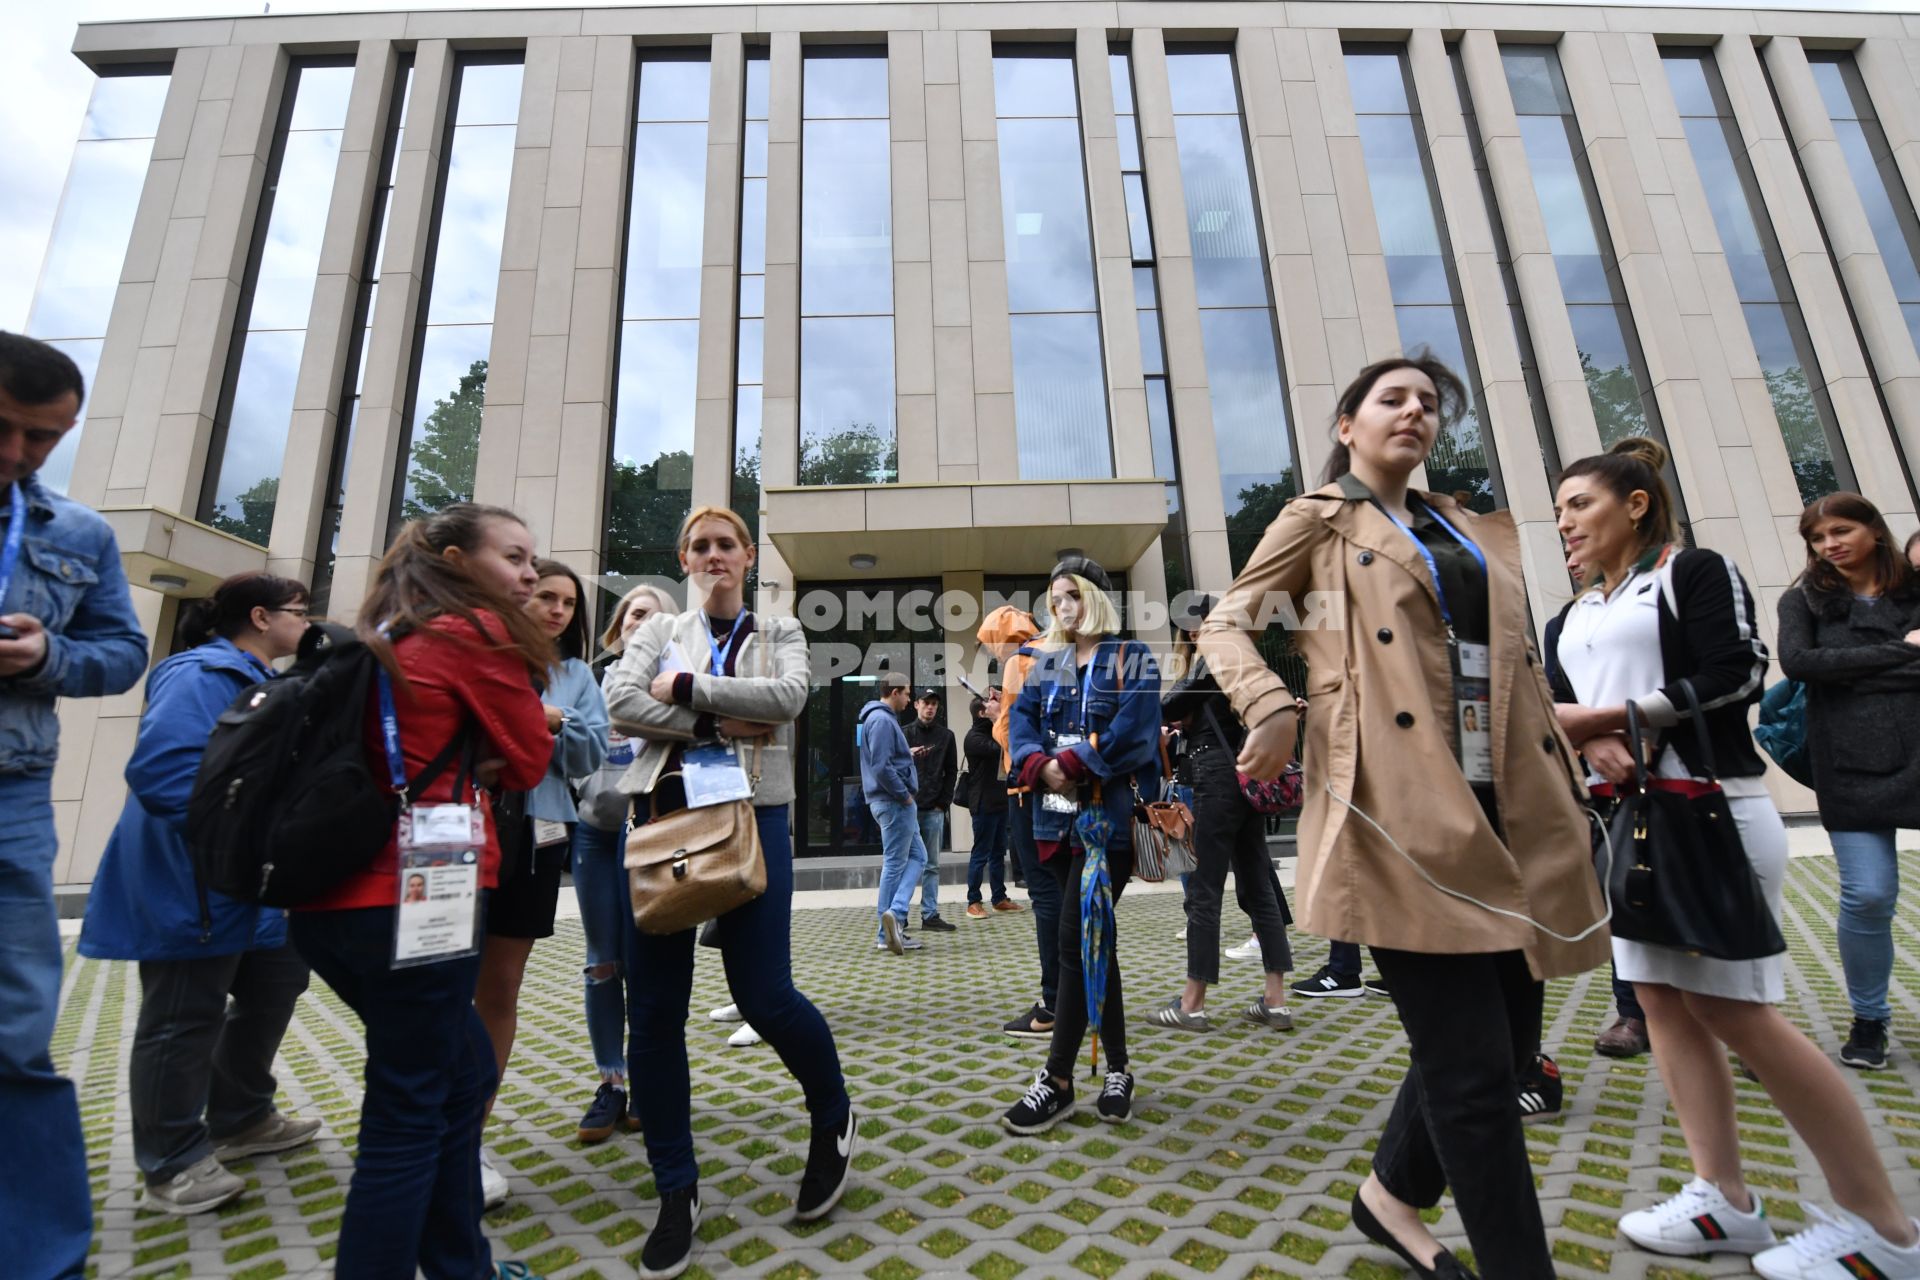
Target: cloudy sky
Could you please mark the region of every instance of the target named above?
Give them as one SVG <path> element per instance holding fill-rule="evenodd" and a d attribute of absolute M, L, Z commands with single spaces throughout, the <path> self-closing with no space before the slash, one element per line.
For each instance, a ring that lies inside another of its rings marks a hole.
<path fill-rule="evenodd" d="M 77 22 L 168 16 L 230 16 L 262 12 L 260 0 L 0 0 L 0 155 L 5 157 L 6 173 L 0 184 L 0 328 L 17 329 L 24 325 L 64 183 L 70 151 L 86 107 L 93 76 L 69 53 Z M 596 0 L 571 0 L 545 5 L 539 0 L 373 0 L 358 5 L 337 0 L 271 0 L 276 13 L 445 8 L 578 7 Z M 1811 0 L 1790 7 L 1900 12 L 1913 9 L 1912 0 Z M 1751 7 L 1750 0 L 1692 0 L 1717 7 Z M 653 0 L 623 0 L 623 8 Z"/>

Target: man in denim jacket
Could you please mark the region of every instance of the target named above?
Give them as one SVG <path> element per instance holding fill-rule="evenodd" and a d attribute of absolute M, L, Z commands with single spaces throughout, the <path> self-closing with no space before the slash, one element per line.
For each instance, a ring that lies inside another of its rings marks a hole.
<path fill-rule="evenodd" d="M 72 1083 L 55 1073 L 49 1050 L 56 1019 L 62 964 L 51 881 L 56 841 L 50 783 L 57 750 L 56 699 L 111 695 L 131 688 L 147 667 L 147 641 L 133 610 L 114 535 L 99 514 L 42 486 L 34 475 L 77 418 L 85 383 L 68 356 L 35 340 L 0 331 L 0 548 L 18 512 L 25 525 L 13 538 L 18 552 L 0 598 L 0 1131 L 18 1156 L 0 1161 L 0 1238 L 8 1242 L 8 1274 L 65 1279 L 82 1275 L 90 1242 L 92 1209 L 77 1102 Z"/>

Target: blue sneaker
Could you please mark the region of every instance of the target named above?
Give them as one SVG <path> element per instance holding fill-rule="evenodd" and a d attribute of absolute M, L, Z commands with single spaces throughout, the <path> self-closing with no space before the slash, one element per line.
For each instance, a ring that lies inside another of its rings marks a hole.
<path fill-rule="evenodd" d="M 544 1280 L 544 1278 L 531 1270 L 527 1264 L 515 1261 L 496 1265 L 493 1272 L 494 1280 Z"/>
<path fill-rule="evenodd" d="M 595 1144 L 606 1140 L 622 1127 L 630 1127 L 628 1112 L 628 1098 L 625 1090 L 609 1081 L 603 1081 L 578 1128 L 578 1139 L 584 1144 Z"/>

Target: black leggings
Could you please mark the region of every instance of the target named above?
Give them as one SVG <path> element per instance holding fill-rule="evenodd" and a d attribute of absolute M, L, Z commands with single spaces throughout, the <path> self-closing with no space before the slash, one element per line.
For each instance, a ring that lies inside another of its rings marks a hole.
<path fill-rule="evenodd" d="M 1070 860 L 1064 847 L 1042 866 L 1060 886 L 1062 899 L 1058 928 L 1059 952 L 1058 987 L 1055 1005 L 1055 1021 L 1047 1067 L 1052 1077 L 1070 1080 L 1089 1024 L 1081 952 L 1082 928 L 1080 882 L 1086 859 L 1085 849 L 1073 847 Z M 1124 1005 L 1115 931 L 1110 928 L 1105 945 L 1108 967 L 1101 1034 L 1110 1071 L 1125 1069 L 1128 1064 Z M 1113 901 L 1116 906 L 1131 875 L 1133 862 L 1130 848 L 1108 852 Z"/>

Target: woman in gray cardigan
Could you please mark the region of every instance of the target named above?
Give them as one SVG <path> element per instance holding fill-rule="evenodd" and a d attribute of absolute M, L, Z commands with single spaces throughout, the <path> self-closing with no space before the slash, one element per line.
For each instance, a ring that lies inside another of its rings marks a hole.
<path fill-rule="evenodd" d="M 1899 888 L 1895 829 L 1920 826 L 1920 629 L 1920 582 L 1875 506 L 1855 493 L 1828 495 L 1805 509 L 1798 525 L 1808 551 L 1807 569 L 1779 603 L 1780 669 L 1807 685 L 1808 750 L 1822 825 L 1828 830 L 1842 876 L 1837 939 L 1855 1021 L 1839 1059 L 1849 1066 L 1874 1070 L 1887 1066 L 1888 987 L 1893 955 L 1891 926 Z"/>
<path fill-rule="evenodd" d="M 812 1129 L 808 1160 L 795 1199 L 797 1219 L 821 1219 L 838 1203 L 848 1183 L 856 1126 L 830 1028 L 791 980 L 790 917 L 793 877 L 789 806 L 793 798 L 792 723 L 807 702 L 809 665 L 802 629 L 793 617 L 758 617 L 744 608 L 744 581 L 756 547 L 740 516 L 724 508 L 700 507 L 685 517 L 677 545 L 694 607 L 685 613 L 653 615 L 632 635 L 605 689 L 612 722 L 644 745 L 620 787 L 648 799 L 654 817 L 685 806 L 682 759 L 685 747 L 730 742 L 748 774 L 767 876 L 764 894 L 718 918 L 717 935 L 730 990 L 745 1019 L 770 1043 L 803 1088 Z M 641 1253 L 640 1277 L 681 1275 L 690 1261 L 700 1209 L 691 1126 L 691 1084 L 685 1037 L 694 961 L 695 931 L 663 936 L 632 932 L 629 996 L 633 1090 L 661 1203 L 658 1219 Z"/>

